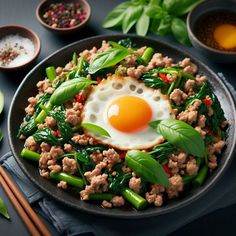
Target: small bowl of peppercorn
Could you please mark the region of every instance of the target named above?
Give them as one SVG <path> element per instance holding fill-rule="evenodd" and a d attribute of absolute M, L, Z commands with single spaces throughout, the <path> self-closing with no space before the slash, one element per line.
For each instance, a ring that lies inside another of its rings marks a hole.
<path fill-rule="evenodd" d="M 213 61 L 223 63 L 236 63 L 236 2 L 233 0 L 221 1 L 223 0 L 211 0 L 209 1 L 204 1 L 197 5 L 189 14 L 187 18 L 187 28 L 190 39 L 194 47 L 200 51 L 204 55 Z"/>
<path fill-rule="evenodd" d="M 63 34 L 73 33 L 80 30 L 85 26 L 89 19 L 91 15 L 91 11 L 90 6 L 86 0 L 45 0 L 40 3 L 36 9 L 36 15 L 38 20 L 41 24 L 43 26 L 47 29 L 51 31 L 56 33 Z"/>
<path fill-rule="evenodd" d="M 41 46 L 39 37 L 32 30 L 22 26 L 18 25 L 8 25 L 0 27 L 0 70 L 7 71 L 13 71 L 17 70 L 24 69 L 28 66 L 35 61 L 39 54 Z"/>

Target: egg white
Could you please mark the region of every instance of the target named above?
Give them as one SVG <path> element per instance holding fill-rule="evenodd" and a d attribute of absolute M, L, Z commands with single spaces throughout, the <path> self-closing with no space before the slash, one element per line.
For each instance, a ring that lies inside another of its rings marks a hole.
<path fill-rule="evenodd" d="M 151 121 L 172 118 L 172 108 L 168 96 L 162 94 L 160 90 L 154 89 L 147 87 L 142 83 L 130 77 L 120 77 L 114 75 L 104 80 L 98 85 L 93 87 L 86 101 L 82 115 L 82 123 L 92 123 L 101 127 L 109 133 L 111 137 L 95 137 L 98 140 L 102 143 L 121 150 L 140 149 L 148 149 L 164 141 L 164 138 L 149 127 L 139 132 L 129 133 L 125 133 L 115 129 L 109 122 L 107 116 L 107 110 L 112 101 L 122 96 L 137 96 L 147 102 L 151 108 L 152 112 L 152 116 Z M 86 133 L 94 137 L 93 134 L 85 130 Z"/>

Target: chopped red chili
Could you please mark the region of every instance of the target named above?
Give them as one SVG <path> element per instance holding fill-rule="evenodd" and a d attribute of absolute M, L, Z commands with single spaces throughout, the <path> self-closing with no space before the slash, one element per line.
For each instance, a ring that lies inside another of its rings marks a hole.
<path fill-rule="evenodd" d="M 161 73 L 160 72 L 158 76 L 162 79 L 163 82 L 168 83 L 169 83 L 169 80 L 165 74 Z"/>
<path fill-rule="evenodd" d="M 56 138 L 57 137 L 61 137 L 61 134 L 59 130 L 56 130 L 55 133 Z"/>
<path fill-rule="evenodd" d="M 212 102 L 210 98 L 206 97 L 203 99 L 202 100 L 203 104 L 204 102 L 209 108 L 212 104 Z"/>
<path fill-rule="evenodd" d="M 171 172 L 170 168 L 166 165 L 163 164 L 162 166 L 166 173 L 170 175 L 171 173 Z"/>
<path fill-rule="evenodd" d="M 83 99 L 83 98 L 82 94 L 80 94 L 76 96 L 76 101 L 79 103 L 81 103 Z"/>
<path fill-rule="evenodd" d="M 120 159 L 124 159 L 126 155 L 127 152 L 125 150 L 123 153 L 122 151 L 119 155 Z"/>
<path fill-rule="evenodd" d="M 101 84 L 102 78 L 98 77 L 97 77 L 96 79 L 99 85 L 100 82 Z"/>

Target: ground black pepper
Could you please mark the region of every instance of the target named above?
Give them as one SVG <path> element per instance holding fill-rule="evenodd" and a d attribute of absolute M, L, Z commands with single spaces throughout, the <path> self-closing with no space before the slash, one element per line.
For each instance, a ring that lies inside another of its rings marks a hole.
<path fill-rule="evenodd" d="M 210 13 L 207 13 L 200 17 L 198 21 L 197 20 L 194 26 L 194 32 L 197 38 L 206 45 L 215 49 L 226 51 L 236 51 L 236 47 L 228 49 L 224 48 L 218 43 L 216 41 L 214 37 L 214 32 L 217 27 L 223 24 L 231 24 L 236 26 L 236 13 L 232 12 L 233 11 L 222 10 L 218 10 Z"/>

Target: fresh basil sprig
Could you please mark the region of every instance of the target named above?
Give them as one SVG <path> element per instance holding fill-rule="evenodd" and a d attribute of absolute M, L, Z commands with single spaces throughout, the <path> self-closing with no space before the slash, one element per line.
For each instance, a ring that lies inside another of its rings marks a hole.
<path fill-rule="evenodd" d="M 82 90 L 86 88 L 90 85 L 92 84 L 96 84 L 98 82 L 90 80 L 86 78 L 80 77 L 82 78 L 76 78 L 72 80 L 67 81 L 61 84 L 55 91 L 50 98 L 50 103 L 54 105 L 60 105 L 67 101 L 68 101 Z"/>
<path fill-rule="evenodd" d="M 169 181 L 166 173 L 163 168 L 156 160 L 152 158 L 150 154 L 142 152 L 142 151 L 135 150 L 131 150 L 129 151 L 128 151 L 125 157 L 126 164 L 140 177 L 144 180 L 149 182 L 152 183 L 157 183 L 163 186 L 168 187 L 169 185 Z"/>
<path fill-rule="evenodd" d="M 82 127 L 88 130 L 94 134 L 98 136 L 100 136 L 111 137 L 109 133 L 103 128 L 97 125 L 90 123 L 82 123 L 81 126 Z"/>
<path fill-rule="evenodd" d="M 192 10 L 196 5 L 203 0 L 162 0 L 164 1 L 156 0 L 133 0 L 122 3 L 113 9 L 107 16 L 104 21 L 103 26 L 104 28 L 117 27 L 122 27 L 123 33 L 127 33 L 135 24 L 136 26 L 136 33 L 139 35 L 145 36 L 149 30 L 156 34 L 161 36 L 169 34 L 173 34 L 178 41 L 183 44 L 190 45 L 190 42 L 187 33 L 186 24 L 185 22 L 186 18 L 186 14 Z"/>
<path fill-rule="evenodd" d="M 9 216 L 7 208 L 3 200 L 2 199 L 1 197 L 0 200 L 0 214 L 4 216 L 5 218 L 10 219 L 10 216 Z"/>
<path fill-rule="evenodd" d="M 127 56 L 130 54 L 129 50 L 124 50 L 120 48 L 112 48 L 110 49 L 97 55 L 91 62 L 89 66 L 88 71 L 90 74 L 94 74 L 95 73 L 99 70 L 113 66 L 114 66 L 121 61 Z"/>
<path fill-rule="evenodd" d="M 174 119 L 167 119 L 165 120 L 160 120 L 151 122 L 149 125 L 153 128 L 159 133 L 170 143 L 174 145 L 184 151 L 195 156 L 200 157 L 204 157 L 205 153 L 205 147 L 203 139 L 198 131 L 196 131 L 193 127 L 186 123 L 182 121 Z"/>

